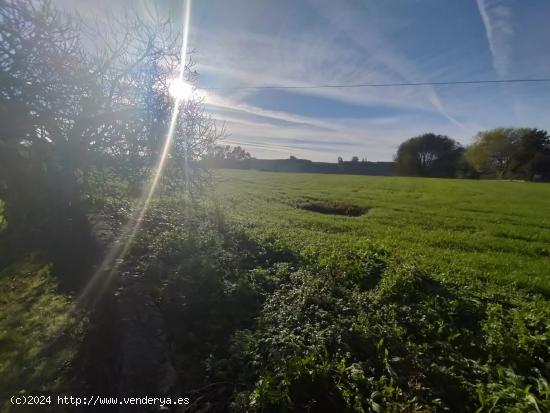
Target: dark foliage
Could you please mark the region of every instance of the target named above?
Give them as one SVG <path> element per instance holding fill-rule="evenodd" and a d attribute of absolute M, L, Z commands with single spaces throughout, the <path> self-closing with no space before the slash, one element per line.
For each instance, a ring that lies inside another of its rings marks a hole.
<path fill-rule="evenodd" d="M 42 251 L 55 260 L 65 257 L 59 265 L 62 273 L 80 273 L 77 263 L 86 266 L 92 248 L 87 220 L 92 192 L 107 188 L 107 182 L 118 182 L 136 195 L 140 192 L 159 162 L 175 101 L 168 94 L 168 82 L 184 59 L 186 81 L 193 82 L 196 77 L 192 61 L 180 55 L 181 33 L 174 31 L 170 20 L 160 15 L 147 23 L 129 12 L 93 27 L 86 26 L 76 16 L 60 13 L 48 0 L 0 0 L 0 98 L 0 193 L 7 225 L 1 236 L 4 262 L 29 251 Z M 210 150 L 219 136 L 223 134 L 205 112 L 202 98 L 194 94 L 180 106 L 170 153 L 165 165 L 161 186 L 169 189 L 180 188 L 192 196 L 200 193 L 210 178 L 205 166 L 197 163 Z"/>
<path fill-rule="evenodd" d="M 212 162 L 229 161 L 243 161 L 251 158 L 251 155 L 240 146 L 231 147 L 230 145 L 220 146 L 222 145 L 217 145 L 206 155 L 205 159 Z"/>
<path fill-rule="evenodd" d="M 396 164 L 396 173 L 400 175 L 410 176 L 433 177 L 455 177 L 459 168 L 459 164 L 464 150 L 460 144 L 447 136 L 428 133 L 410 139 L 402 143 L 399 147 L 395 158 Z"/>

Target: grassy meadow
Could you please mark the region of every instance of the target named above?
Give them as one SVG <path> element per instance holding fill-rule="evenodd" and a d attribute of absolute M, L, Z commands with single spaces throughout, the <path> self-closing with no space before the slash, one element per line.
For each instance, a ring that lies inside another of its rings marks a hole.
<path fill-rule="evenodd" d="M 520 182 L 271 173 L 252 171 L 216 170 L 214 184 L 204 202 L 192 203 L 166 193 L 152 201 L 112 286 L 90 313 L 72 312 L 74 295 L 63 292 L 56 268 L 38 254 L 14 263 L 0 271 L 0 286 L 6 291 L 1 300 L 0 331 L 1 412 L 13 411 L 6 398 L 11 394 L 93 392 L 119 396 L 118 383 L 131 383 L 132 395 L 155 387 L 156 377 L 177 377 L 180 394 L 191 396 L 190 412 L 230 411 L 235 412 L 539 412 L 550 411 L 550 230 L 550 185 Z M 130 218 L 132 199 L 113 190 L 104 198 L 97 197 L 94 219 L 116 234 Z M 124 374 L 137 365 L 149 374 Z M 169 360 L 170 375 L 158 360 Z M 139 363 L 127 359 L 127 353 L 136 355 Z"/>
<path fill-rule="evenodd" d="M 506 284 L 515 283 L 534 291 L 550 293 L 550 185 L 513 181 L 437 179 L 422 178 L 272 173 L 225 170 L 217 177 L 216 200 L 229 217 L 251 227 L 253 233 L 260 237 L 273 235 L 298 251 L 312 246 L 334 252 L 361 248 L 366 245 L 374 244 L 388 249 L 395 255 L 431 268 L 434 272 L 456 277 L 476 277 Z M 310 202 L 341 203 L 365 208 L 366 212 L 363 216 L 353 217 L 317 213 L 299 208 Z"/>
<path fill-rule="evenodd" d="M 0 413 L 36 411 L 59 412 L 298 413 L 467 413 L 550 412 L 550 135 L 545 129 L 543 89 L 519 89 L 519 83 L 548 82 L 543 78 L 492 79 L 486 41 L 476 48 L 468 22 L 485 27 L 493 51 L 491 26 L 513 23 L 510 51 L 526 39 L 540 39 L 546 32 L 519 37 L 522 28 L 542 28 L 544 13 L 478 3 L 480 19 L 472 5 L 448 25 L 448 4 L 411 15 L 409 8 L 358 4 L 299 5 L 253 2 L 216 7 L 189 1 L 139 2 L 121 1 L 94 9 L 58 0 L 0 0 L 0 122 Z M 459 142 L 441 133 L 446 121 L 434 89 L 445 84 L 459 93 L 452 100 L 465 124 L 491 127 Z M 314 158 L 260 159 L 283 138 L 291 151 Z M 516 116 L 526 127 L 497 127 L 522 101 L 534 103 Z M 547 56 L 529 49 L 516 66 L 510 53 L 510 69 L 546 66 L 528 58 Z M 371 162 L 356 156 L 367 151 L 395 161 Z M 371 67 L 372 85 L 351 79 Z M 337 163 L 317 162 L 329 146 Z M 326 90 L 354 90 L 353 101 Z M 370 86 L 388 86 L 381 103 Z M 516 83 L 508 95 L 496 83 Z M 361 128 L 376 139 L 356 140 Z M 230 133 L 245 147 L 227 145 Z M 363 47 L 356 34 L 376 40 Z M 254 145 L 252 136 L 265 136 L 265 145 Z M 413 106 L 401 104 L 407 96 L 416 98 Z M 371 51 L 381 46 L 389 59 Z M 456 37 L 460 42 L 448 46 L 442 42 Z M 204 78 L 199 71 L 215 62 Z M 429 132 L 410 138 L 419 127 Z M 480 119 L 477 107 L 487 108 Z"/>
<path fill-rule="evenodd" d="M 541 412 L 550 410 L 550 299 L 550 185 L 526 182 L 274 173 L 226 170 L 219 172 L 212 203 L 224 212 L 227 220 L 243 228 L 259 245 L 273 245 L 297 255 L 299 265 L 267 272 L 277 279 L 277 289 L 269 291 L 252 331 L 234 337 L 252 364 L 256 381 L 252 391 L 241 393 L 246 407 L 261 406 L 257 411 L 303 410 L 313 400 L 336 411 L 372 411 Z"/>

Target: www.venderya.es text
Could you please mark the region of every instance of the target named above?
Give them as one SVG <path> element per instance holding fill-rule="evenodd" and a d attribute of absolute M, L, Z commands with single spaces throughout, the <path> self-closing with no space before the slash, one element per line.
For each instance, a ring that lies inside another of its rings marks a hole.
<path fill-rule="evenodd" d="M 96 395 L 94 396 L 78 396 L 58 395 L 54 396 L 48 395 L 18 395 L 10 397 L 11 405 L 59 405 L 76 406 L 131 405 L 139 406 L 148 405 L 166 406 L 177 405 L 188 405 L 191 400 L 187 397 L 152 397 L 148 396 L 134 397 L 108 397 Z"/>

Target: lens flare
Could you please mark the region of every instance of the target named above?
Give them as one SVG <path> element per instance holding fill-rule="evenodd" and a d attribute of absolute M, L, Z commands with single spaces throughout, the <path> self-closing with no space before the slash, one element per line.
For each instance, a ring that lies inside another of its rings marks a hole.
<path fill-rule="evenodd" d="M 184 80 L 185 68 L 185 61 L 187 54 L 191 7 L 191 0 L 184 0 L 183 30 L 180 67 L 177 77 L 169 81 L 169 92 L 174 99 L 174 105 L 166 137 L 157 165 L 152 174 L 134 211 L 118 237 L 108 251 L 104 260 L 82 292 L 76 301 L 76 308 L 83 305 L 94 306 L 119 270 L 141 225 L 161 177 L 168 157 L 176 127 L 181 104 L 191 97 L 194 88 Z"/>
<path fill-rule="evenodd" d="M 178 78 L 168 80 L 168 90 L 170 94 L 174 99 L 179 100 L 183 102 L 189 99 L 193 91 L 193 87 L 188 83 Z"/>

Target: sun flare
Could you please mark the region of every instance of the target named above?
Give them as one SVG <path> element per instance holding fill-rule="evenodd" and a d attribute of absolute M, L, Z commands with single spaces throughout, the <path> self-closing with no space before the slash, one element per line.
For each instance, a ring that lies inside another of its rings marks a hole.
<path fill-rule="evenodd" d="M 174 78 L 169 80 L 168 89 L 170 95 L 174 98 L 181 101 L 185 101 L 189 99 L 193 91 L 192 85 L 179 78 Z"/>

